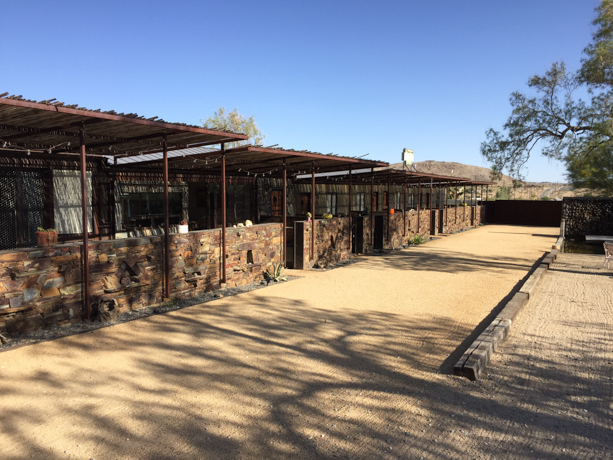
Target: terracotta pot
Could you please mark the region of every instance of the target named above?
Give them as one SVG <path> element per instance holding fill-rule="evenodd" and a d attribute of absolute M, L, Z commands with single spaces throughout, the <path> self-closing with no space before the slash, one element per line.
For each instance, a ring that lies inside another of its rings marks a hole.
<path fill-rule="evenodd" d="M 395 211 L 392 207 L 392 209 L 390 209 L 389 213 L 392 214 L 394 214 Z"/>
<path fill-rule="evenodd" d="M 37 239 L 37 243 L 38 247 L 51 247 L 57 244 L 58 232 L 46 232 L 36 231 Z"/>

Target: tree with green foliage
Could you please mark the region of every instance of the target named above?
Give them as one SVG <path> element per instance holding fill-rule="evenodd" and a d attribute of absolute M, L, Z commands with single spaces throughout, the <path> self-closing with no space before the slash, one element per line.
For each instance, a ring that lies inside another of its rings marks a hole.
<path fill-rule="evenodd" d="M 584 51 L 585 57 L 579 72 L 569 72 L 563 62 L 553 64 L 543 76 L 533 76 L 527 85 L 533 92 L 532 96 L 514 92 L 510 99 L 513 112 L 503 127 L 506 134 L 491 129 L 486 132 L 486 141 L 481 144 L 481 153 L 491 164 L 494 178 L 498 178 L 503 171 L 520 180 L 523 168 L 536 146 L 541 147 L 541 153 L 546 157 L 564 162 L 567 169 L 567 175 L 575 187 L 586 187 L 599 189 L 606 193 L 613 194 L 613 0 L 601 0 L 594 23 L 599 28 L 593 35 L 593 42 Z M 588 102 L 574 96 L 578 88 L 586 88 L 588 92 Z"/>
<path fill-rule="evenodd" d="M 511 191 L 510 187 L 504 186 L 500 186 L 502 187 L 499 187 L 496 193 L 496 200 L 510 200 L 511 198 Z"/>
<path fill-rule="evenodd" d="M 265 135 L 264 136 L 256 123 L 253 116 L 249 117 L 245 117 L 239 113 L 237 108 L 227 114 L 225 107 L 220 107 L 213 115 L 206 120 L 200 120 L 205 128 L 233 132 L 248 135 L 250 139 L 243 141 L 238 141 L 226 144 L 227 147 L 233 147 L 250 144 L 257 145 L 262 145 Z"/>

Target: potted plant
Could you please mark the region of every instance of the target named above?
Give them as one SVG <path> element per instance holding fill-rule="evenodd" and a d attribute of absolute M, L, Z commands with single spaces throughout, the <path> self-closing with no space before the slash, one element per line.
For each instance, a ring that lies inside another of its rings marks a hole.
<path fill-rule="evenodd" d="M 184 219 L 182 220 L 181 220 L 180 224 L 178 227 L 178 233 L 188 233 L 189 230 L 187 221 Z"/>
<path fill-rule="evenodd" d="M 37 243 L 38 247 L 51 247 L 57 244 L 58 235 L 58 231 L 55 229 L 45 229 L 41 227 L 38 227 L 36 232 L 37 238 Z"/>
<path fill-rule="evenodd" d="M 310 212 L 307 212 L 306 217 L 307 215 L 307 222 L 310 222 L 311 220 L 312 215 L 311 214 Z"/>

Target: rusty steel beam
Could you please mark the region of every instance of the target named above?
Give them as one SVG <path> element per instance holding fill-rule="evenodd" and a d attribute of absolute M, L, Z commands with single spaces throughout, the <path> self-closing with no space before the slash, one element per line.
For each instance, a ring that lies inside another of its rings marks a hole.
<path fill-rule="evenodd" d="M 417 204 L 417 234 L 421 233 L 420 232 L 420 221 L 421 193 L 421 180 L 419 180 L 418 185 L 418 194 L 417 199 L 418 197 Z"/>
<path fill-rule="evenodd" d="M 371 243 L 374 253 L 374 232 L 373 228 L 374 216 L 374 208 L 376 205 L 376 201 L 373 207 L 374 191 L 374 168 L 371 168 L 371 192 L 370 209 L 371 207 L 370 216 L 370 223 Z"/>
<path fill-rule="evenodd" d="M 349 226 L 349 253 L 353 252 L 352 251 L 352 240 L 353 236 L 352 219 L 352 166 L 349 167 L 349 190 L 348 188 L 349 196 L 348 210 Z"/>
<path fill-rule="evenodd" d="M 447 197 L 448 185 L 445 185 L 444 190 L 444 223 L 443 228 L 444 230 L 447 226 L 448 218 L 448 212 Z"/>
<path fill-rule="evenodd" d="M 457 223 L 457 202 L 458 190 L 459 182 L 460 181 L 456 182 L 455 191 L 455 204 L 454 219 L 454 223 Z"/>
<path fill-rule="evenodd" d="M 481 203 L 479 207 L 480 214 L 479 217 L 480 224 L 482 219 L 483 201 L 483 184 L 479 185 L 479 192 L 481 200 Z"/>
<path fill-rule="evenodd" d="M 35 135 L 39 135 L 61 131 L 72 128 L 78 128 L 84 125 L 88 126 L 97 123 L 103 122 L 105 120 L 85 120 L 62 125 L 43 129 L 10 125 L 0 125 L 0 128 L 6 130 L 20 131 L 20 133 L 8 136 L 4 136 L 2 139 L 9 142 L 12 140 Z M 61 135 L 71 136 L 76 137 L 81 135 L 79 133 L 68 132 Z"/>
<path fill-rule="evenodd" d="M 315 201 L 316 197 L 315 192 L 315 166 L 313 160 L 311 171 L 311 200 L 312 218 L 311 223 L 312 221 L 311 244 L 311 263 L 314 259 L 315 255 Z"/>
<path fill-rule="evenodd" d="M 227 283 L 226 266 L 226 229 L 227 221 L 226 198 L 226 168 L 225 145 L 223 142 L 221 145 L 221 158 L 222 162 L 221 171 L 221 183 L 222 205 L 222 260 L 221 264 L 222 272 L 221 283 Z"/>
<path fill-rule="evenodd" d="M 286 163 L 284 159 L 283 164 L 283 192 L 282 196 L 283 216 L 282 230 L 283 232 L 282 238 L 283 244 L 283 257 L 282 261 L 285 268 L 287 260 L 286 253 L 287 255 L 287 191 L 287 172 Z"/>
<path fill-rule="evenodd" d="M 51 105 L 12 99 L 0 98 L 0 105 L 8 105 L 18 107 L 29 108 L 56 113 L 61 113 L 75 115 L 82 117 L 85 119 L 90 118 L 99 119 L 107 121 L 115 121 L 154 127 L 201 134 L 208 134 L 223 137 L 233 138 L 231 140 L 248 140 L 248 136 L 241 134 L 229 133 L 221 132 L 199 127 L 175 124 L 167 122 L 135 118 L 84 109 L 70 108 L 65 106 Z M 163 132 L 157 135 L 163 135 Z"/>
<path fill-rule="evenodd" d="M 165 286 L 164 284 L 165 291 L 164 295 L 167 299 L 170 298 L 170 240 L 169 217 L 169 184 L 168 161 L 168 154 L 166 136 L 164 136 L 162 141 L 163 153 L 163 170 L 164 192 L 164 270 Z"/>
<path fill-rule="evenodd" d="M 387 163 L 377 161 L 360 159 L 360 158 L 343 157 L 331 155 L 326 155 L 314 152 L 305 152 L 292 150 L 276 149 L 252 146 L 244 146 L 240 147 L 233 148 L 233 154 L 235 151 L 256 152 L 278 154 L 289 155 L 309 158 L 335 160 L 341 161 L 345 163 L 366 164 L 374 164 L 377 166 L 385 166 Z"/>
<path fill-rule="evenodd" d="M 392 176 L 388 175 L 387 192 L 387 236 L 386 234 L 388 245 L 390 242 L 390 224 L 391 204 L 391 198 L 390 189 L 391 181 L 391 177 Z"/>
<path fill-rule="evenodd" d="M 403 237 L 406 237 L 406 214 L 407 208 L 406 204 L 407 198 L 407 181 L 405 176 L 405 181 L 403 185 L 403 190 L 404 194 L 403 199 Z"/>
<path fill-rule="evenodd" d="M 83 240 L 82 253 L 84 297 L 85 320 L 91 320 L 90 289 L 89 251 L 88 228 L 87 186 L 86 163 L 86 150 L 85 141 L 84 128 L 83 125 L 79 131 L 80 145 L 80 164 L 81 180 L 82 202 L 82 236 Z"/>

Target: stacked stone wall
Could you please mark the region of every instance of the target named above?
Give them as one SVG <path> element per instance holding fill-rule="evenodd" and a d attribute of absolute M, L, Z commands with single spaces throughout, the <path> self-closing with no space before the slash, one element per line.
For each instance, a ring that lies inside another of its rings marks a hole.
<path fill-rule="evenodd" d="M 351 252 L 349 218 L 344 216 L 343 218 L 336 218 L 320 220 L 316 220 L 316 259 L 313 261 L 320 266 L 325 267 L 347 260 Z"/>
<path fill-rule="evenodd" d="M 0 253 L 0 333 L 10 336 L 33 331 L 54 325 L 65 326 L 81 320 L 81 310 L 82 304 L 81 247 L 74 245 L 63 245 L 59 247 L 46 249 L 25 249 L 8 252 L 4 251 Z"/>
<path fill-rule="evenodd" d="M 365 255 L 374 251 L 372 241 L 373 241 L 372 236 L 374 232 L 374 221 L 373 224 L 373 229 L 371 233 L 371 217 L 366 215 L 363 219 L 363 242 L 364 242 L 363 246 Z"/>
<path fill-rule="evenodd" d="M 424 211 L 423 209 L 419 211 L 420 215 L 418 220 L 418 212 L 416 211 L 408 211 L 407 219 L 408 231 L 408 236 L 413 237 L 419 234 L 427 238 L 430 234 L 430 210 L 425 209 Z M 418 226 L 418 221 L 419 219 L 419 229 Z"/>
<path fill-rule="evenodd" d="M 472 227 L 477 226 L 481 223 L 481 213 L 480 206 L 459 206 L 455 207 L 449 207 L 447 210 L 447 215 L 445 223 L 445 233 L 455 233 Z M 473 221 L 471 216 L 475 216 Z"/>
<path fill-rule="evenodd" d="M 12 336 L 53 326 L 65 326 L 81 321 L 83 309 L 82 248 L 80 244 L 68 244 L 46 249 L 26 249 L 0 252 L 0 333 Z M 115 304 L 119 313 L 157 304 L 163 300 L 164 264 L 163 236 L 90 242 L 89 246 L 90 290 L 90 302 L 94 315 L 100 302 L 110 301 Z M 221 258 L 221 229 L 170 235 L 170 278 L 171 298 L 192 297 L 224 286 L 220 286 Z M 227 229 L 226 285 L 230 287 L 246 284 L 263 279 L 263 274 L 272 264 L 281 262 L 281 224 L 266 224 L 253 226 Z"/>
<path fill-rule="evenodd" d="M 406 230 L 405 223 L 402 212 L 395 213 L 389 215 L 389 241 L 385 241 L 385 248 L 395 248 L 406 244 L 408 237 Z"/>
<path fill-rule="evenodd" d="M 563 198 L 562 217 L 565 221 L 565 236 L 571 238 L 584 237 L 587 235 L 613 235 L 613 199 L 609 198 Z"/>
<path fill-rule="evenodd" d="M 322 267 L 326 267 L 348 259 L 351 252 L 350 239 L 349 217 L 342 218 L 322 219 L 318 219 L 314 221 L 315 227 L 315 246 L 314 257 L 311 259 L 311 233 L 314 222 L 305 222 L 302 248 L 296 249 L 302 249 L 304 265 L 303 268 L 307 269 L 317 265 Z"/>

